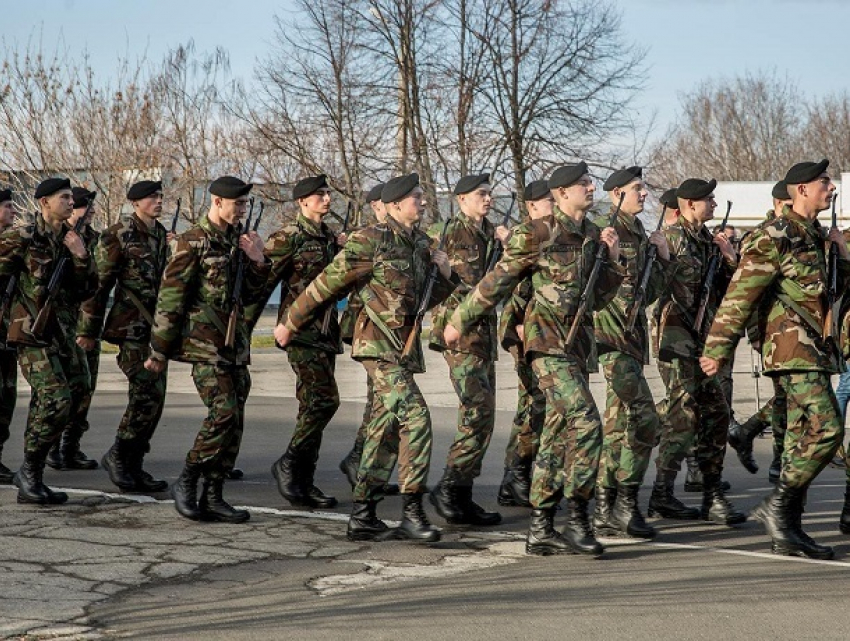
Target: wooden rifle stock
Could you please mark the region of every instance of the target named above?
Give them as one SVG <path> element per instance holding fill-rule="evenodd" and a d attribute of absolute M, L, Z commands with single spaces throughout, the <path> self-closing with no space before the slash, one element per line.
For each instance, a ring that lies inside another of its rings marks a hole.
<path fill-rule="evenodd" d="M 600 240 L 592 269 L 580 298 L 578 308 L 565 342 L 566 349 L 569 350 L 572 346 L 575 340 L 580 325 L 586 313 L 589 302 L 590 295 L 594 288 L 607 253 L 607 246 Z M 625 193 L 622 193 L 619 201 L 610 218 L 608 227 L 613 227 L 615 223 L 625 197 Z"/>
<path fill-rule="evenodd" d="M 701 287 L 701 295 L 700 302 L 695 319 L 694 330 L 698 336 L 703 337 L 703 332 L 702 328 L 704 323 L 713 283 L 718 269 L 721 257 L 719 248 L 715 246 L 710 257 L 706 275 Z M 726 227 L 732 206 L 732 202 L 727 200 L 727 211 L 720 227 L 717 233 L 722 233 Z"/>
<path fill-rule="evenodd" d="M 639 281 L 639 285 L 634 297 L 633 303 L 628 315 L 625 329 L 626 333 L 631 333 L 634 329 L 638 314 L 645 298 L 651 273 L 657 254 L 657 247 L 650 243 L 647 252 L 646 262 Z M 662 227 L 667 207 L 664 203 L 657 227 L 655 231 L 659 231 Z"/>
<path fill-rule="evenodd" d="M 503 254 L 504 248 L 501 242 L 497 239 L 492 240 L 493 245 L 492 249 L 489 253 L 489 259 L 485 270 L 485 274 L 493 270 Z M 517 196 L 516 192 L 511 192 L 511 202 L 502 221 L 501 226 L 506 226 L 510 220 Z"/>
<path fill-rule="evenodd" d="M 232 348 L 235 343 L 236 328 L 241 314 L 241 293 L 244 277 L 244 273 L 247 257 L 244 251 L 238 248 L 237 268 L 231 293 L 231 308 L 225 338 L 225 347 Z M 251 220 L 253 212 L 254 202 L 253 196 L 250 200 L 249 212 L 244 227 L 245 232 L 251 231 Z M 243 225 L 240 223 L 237 228 L 237 244 L 243 233 Z"/>

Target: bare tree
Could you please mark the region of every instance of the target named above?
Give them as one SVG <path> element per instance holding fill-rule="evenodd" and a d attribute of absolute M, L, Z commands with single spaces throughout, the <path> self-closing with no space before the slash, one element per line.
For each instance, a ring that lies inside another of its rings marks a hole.
<path fill-rule="evenodd" d="M 831 161 L 830 169 L 836 175 L 850 170 L 850 95 L 846 93 L 829 96 L 813 101 L 808 108 L 804 137 L 805 147 L 795 160 L 827 158 Z"/>

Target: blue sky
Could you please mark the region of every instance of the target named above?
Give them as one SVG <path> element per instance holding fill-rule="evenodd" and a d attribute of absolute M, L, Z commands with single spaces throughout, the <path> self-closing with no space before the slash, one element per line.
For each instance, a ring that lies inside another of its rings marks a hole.
<path fill-rule="evenodd" d="M 848 90 L 850 78 L 844 71 L 846 31 L 850 25 L 850 0 L 619 0 L 624 35 L 647 48 L 647 87 L 636 105 L 638 114 L 658 113 L 657 136 L 675 117 L 679 95 L 691 91 L 702 80 L 764 70 L 790 76 L 807 97 Z M 292 10 L 293 3 L 286 0 L 248 0 L 240 4 L 227 0 L 7 0 L 4 4 L 4 42 L 24 44 L 30 38 L 41 38 L 48 52 L 61 35 L 73 52 L 87 48 L 96 68 L 107 73 L 121 54 L 158 60 L 169 47 L 194 39 L 199 50 L 209 50 L 220 44 L 229 51 L 234 76 L 250 77 L 256 58 L 262 58 L 274 40 L 273 14 Z"/>

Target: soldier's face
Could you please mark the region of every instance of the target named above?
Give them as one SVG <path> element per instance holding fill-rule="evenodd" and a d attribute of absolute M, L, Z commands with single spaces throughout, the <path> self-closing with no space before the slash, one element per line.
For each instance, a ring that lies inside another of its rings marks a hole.
<path fill-rule="evenodd" d="M 459 196 L 458 201 L 462 212 L 477 221 L 482 220 L 489 212 L 492 205 L 492 199 L 491 186 L 485 183 L 473 191 Z"/>
<path fill-rule="evenodd" d="M 322 188 L 306 197 L 299 199 L 299 203 L 305 214 L 310 214 L 322 216 L 326 215 L 330 211 L 331 199 L 331 192 L 329 188 Z"/>
<path fill-rule="evenodd" d="M 163 209 L 163 195 L 162 191 L 157 191 L 149 196 L 134 202 L 134 207 L 138 213 L 149 218 L 157 218 L 161 217 Z"/>
<path fill-rule="evenodd" d="M 791 206 L 792 202 L 790 199 L 784 200 L 774 199 L 773 200 L 773 206 L 775 214 L 781 214 L 783 210 L 786 205 Z"/>
<path fill-rule="evenodd" d="M 635 216 L 644 210 L 645 202 L 647 195 L 645 184 L 639 180 L 635 180 L 620 189 L 615 189 L 613 195 L 614 196 L 613 203 L 618 203 L 622 194 L 625 194 L 622 205 L 621 210 L 624 214 Z"/>
<path fill-rule="evenodd" d="M 690 200 L 694 220 L 701 223 L 705 223 L 714 218 L 714 212 L 717 206 L 717 202 L 713 193 L 706 198 L 699 200 Z"/>
<path fill-rule="evenodd" d="M 245 216 L 247 212 L 249 200 L 247 196 L 243 196 L 236 199 L 227 199 L 216 196 L 215 203 L 219 209 L 219 214 L 220 218 L 230 225 L 234 226 L 240 222 Z"/>
<path fill-rule="evenodd" d="M 579 181 L 569 187 L 561 188 L 561 194 L 566 199 L 567 203 L 577 208 L 577 209 L 586 211 L 592 207 L 594 200 L 595 187 L 589 174 L 585 174 Z"/>
<path fill-rule="evenodd" d="M 386 218 L 386 205 L 380 200 L 376 200 L 369 203 L 372 210 L 376 218 L 379 223 L 383 223 Z"/>
<path fill-rule="evenodd" d="M 90 211 L 87 206 L 75 208 L 71 217 L 69 220 L 69 224 L 73 226 L 76 225 L 77 221 L 86 214 L 87 209 L 90 213 L 84 222 L 84 224 L 89 224 L 93 218 L 96 212 L 96 205 L 92 204 Z"/>
<path fill-rule="evenodd" d="M 49 196 L 40 199 L 40 203 L 44 214 L 52 219 L 60 221 L 67 221 L 73 213 L 73 195 L 71 189 L 61 190 Z"/>
<path fill-rule="evenodd" d="M 389 210 L 397 221 L 405 227 L 409 229 L 420 220 L 424 212 L 426 204 L 423 191 L 420 187 L 416 187 L 410 194 L 400 201 L 392 204 L 392 208 Z"/>
<path fill-rule="evenodd" d="M 15 211 L 13 203 L 10 199 L 1 203 L 0 204 L 0 230 L 10 226 L 14 223 Z"/>
<path fill-rule="evenodd" d="M 550 195 L 534 201 L 528 201 L 527 206 L 530 220 L 538 219 L 547 216 L 552 215 L 554 207 L 554 198 Z"/>
<path fill-rule="evenodd" d="M 833 194 L 836 188 L 827 173 L 823 173 L 817 180 L 801 185 L 804 197 L 808 203 L 818 211 L 822 211 L 829 208 L 832 202 Z"/>

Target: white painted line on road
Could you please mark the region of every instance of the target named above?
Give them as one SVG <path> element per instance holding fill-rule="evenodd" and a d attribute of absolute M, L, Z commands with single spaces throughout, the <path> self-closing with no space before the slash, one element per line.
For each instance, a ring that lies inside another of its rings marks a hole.
<path fill-rule="evenodd" d="M 703 551 L 707 551 L 733 555 L 760 558 L 775 561 L 788 561 L 802 563 L 836 566 L 850 567 L 850 562 L 812 559 L 790 556 L 783 556 L 770 553 L 766 553 L 732 549 L 733 548 L 717 548 L 690 544 L 686 544 L 655 542 L 649 542 L 650 546 L 684 550 Z"/>

